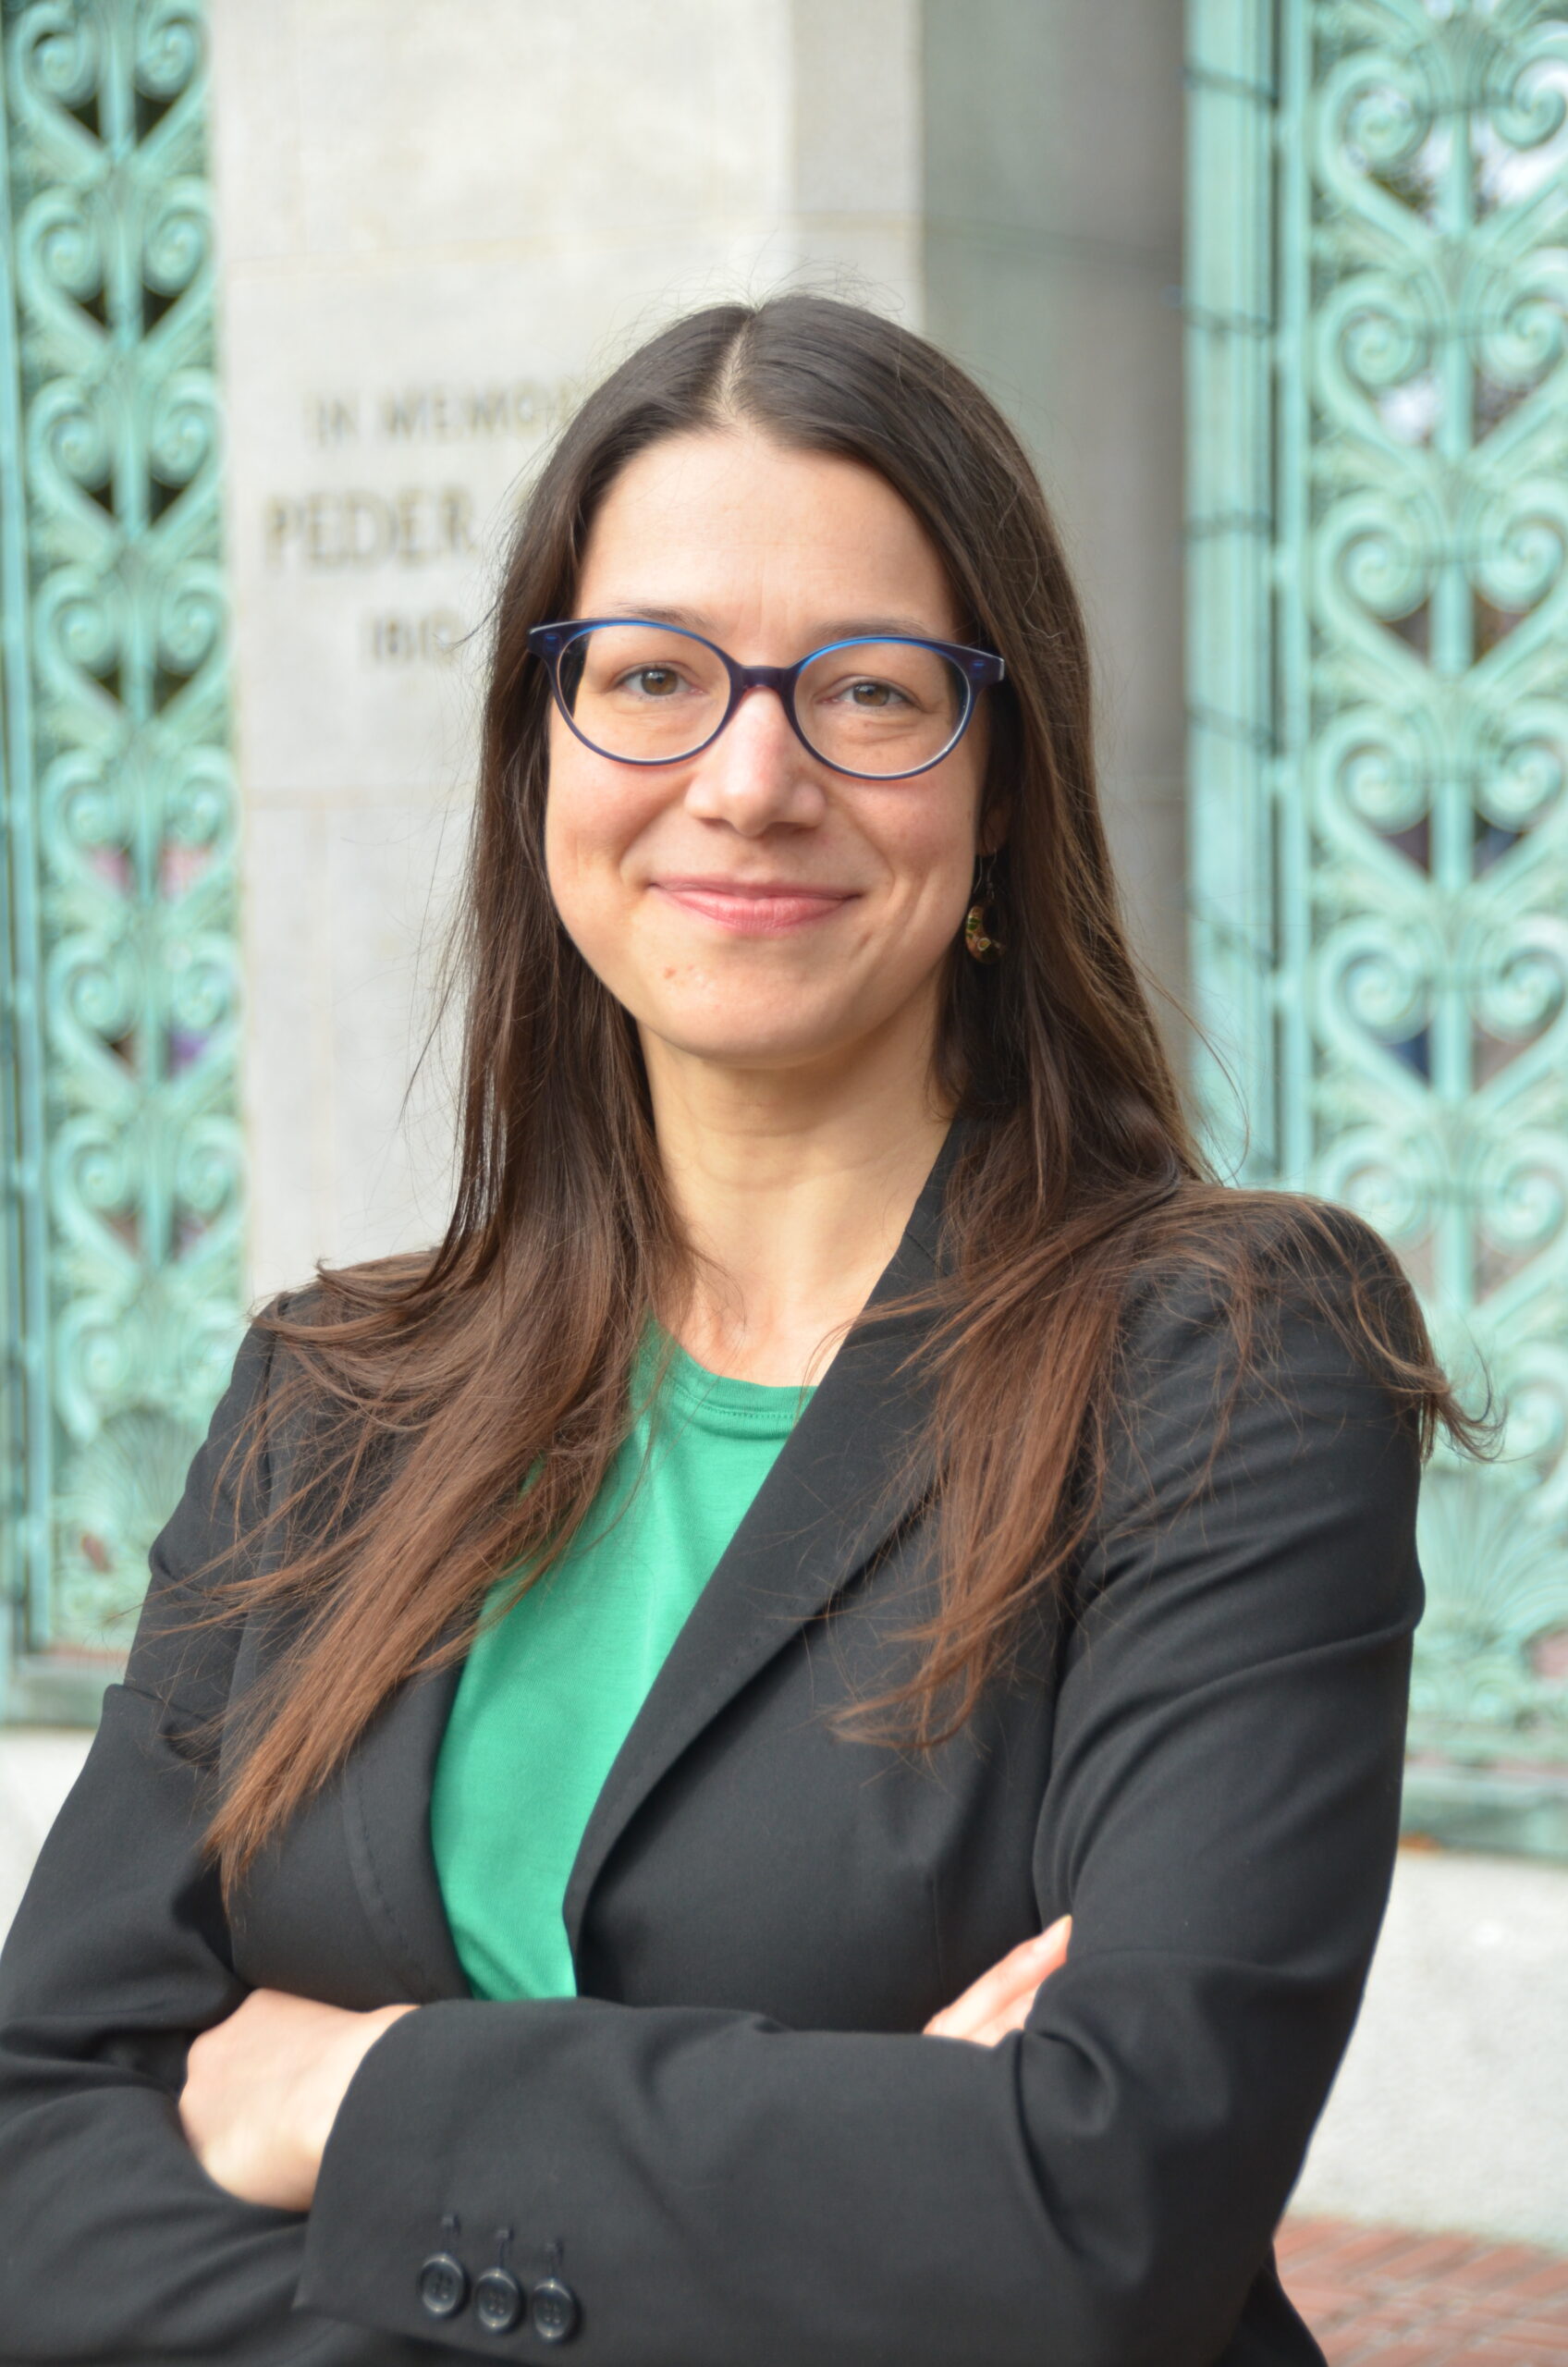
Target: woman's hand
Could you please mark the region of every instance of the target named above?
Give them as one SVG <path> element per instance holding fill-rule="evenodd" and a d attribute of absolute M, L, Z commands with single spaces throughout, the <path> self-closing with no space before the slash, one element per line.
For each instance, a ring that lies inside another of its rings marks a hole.
<path fill-rule="evenodd" d="M 367 2012 L 348 2011 L 264 1988 L 251 1993 L 229 2017 L 194 2039 L 178 2109 L 186 2138 L 209 2177 L 244 2201 L 300 2212 L 310 2207 L 327 2136 L 350 2080 L 372 2045 L 410 2005 L 396 2005 Z"/>
<path fill-rule="evenodd" d="M 1039 1985 L 1065 1962 L 1072 1928 L 1072 1916 L 1063 1916 L 1037 1936 L 1015 1947 L 925 2026 L 924 2034 L 967 2040 L 977 2044 L 993 2045 L 1010 2032 L 1023 2028 Z"/>

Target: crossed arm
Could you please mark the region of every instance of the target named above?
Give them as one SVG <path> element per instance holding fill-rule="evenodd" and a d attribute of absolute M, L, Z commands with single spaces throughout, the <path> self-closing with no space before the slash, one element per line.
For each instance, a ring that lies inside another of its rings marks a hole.
<path fill-rule="evenodd" d="M 181 2126 L 208 2177 L 243 2201 L 298 2213 L 310 2209 L 326 2141 L 350 2082 L 370 2050 L 398 2018 L 420 2008 L 403 2004 L 359 2013 L 264 1989 L 251 1992 L 232 2014 L 193 2040 L 179 2104 Z M 1072 1918 L 1063 1916 L 1041 1934 L 1013 1949 L 927 2024 L 924 2034 L 988 2045 L 1023 2028 L 1039 1987 L 1066 1958 Z"/>

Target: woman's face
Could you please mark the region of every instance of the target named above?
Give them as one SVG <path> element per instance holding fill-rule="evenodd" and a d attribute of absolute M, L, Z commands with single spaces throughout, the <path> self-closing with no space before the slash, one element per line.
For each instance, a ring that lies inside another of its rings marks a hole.
<path fill-rule="evenodd" d="M 847 778 L 802 746 L 771 690 L 752 690 L 715 742 L 693 757 L 641 767 L 596 754 L 552 710 L 546 828 L 547 877 L 563 923 L 586 961 L 641 1025 L 645 1045 L 740 1069 L 839 1066 L 890 1029 L 934 1030 L 940 984 L 971 895 L 986 745 L 983 716 L 932 770 L 898 781 Z M 655 616 L 691 627 L 743 664 L 788 665 L 825 644 L 864 632 L 962 638 L 938 556 L 910 509 L 879 476 L 851 460 L 785 449 L 752 430 L 714 430 L 666 439 L 631 461 L 605 497 L 588 540 L 574 613 L 589 618 Z"/>

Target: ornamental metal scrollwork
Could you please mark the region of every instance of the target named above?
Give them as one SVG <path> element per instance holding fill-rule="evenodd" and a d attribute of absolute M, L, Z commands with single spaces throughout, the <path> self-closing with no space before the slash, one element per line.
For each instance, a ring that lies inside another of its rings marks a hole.
<path fill-rule="evenodd" d="M 1224 197 L 1194 201 L 1191 264 L 1192 475 L 1194 937 L 1200 1012 L 1231 1073 L 1206 1058 L 1198 1083 L 1223 1160 L 1244 1180 L 1313 1190 L 1359 1208 L 1395 1246 L 1417 1283 L 1451 1369 L 1492 1387 L 1507 1418 L 1504 1454 L 1495 1465 L 1439 1464 L 1427 1484 L 1421 1532 L 1429 1608 L 1417 1639 L 1407 1817 L 1443 1837 L 1568 1855 L 1568 8 L 1562 0 L 1282 0 L 1278 11 L 1190 0 L 1194 181 L 1217 180 Z M 1224 523 L 1244 509 L 1266 522 L 1251 544 Z"/>
<path fill-rule="evenodd" d="M 5 648 L 6 1158 L 5 1571 L 11 1714 L 89 1715 L 146 1583 L 146 1548 L 173 1506 L 237 1345 L 241 1297 L 242 1147 L 239 1117 L 235 790 L 228 751 L 227 618 L 220 540 L 221 412 L 214 376 L 212 235 L 205 141 L 205 30 L 200 0 L 5 0 L 3 226 L 0 240 L 0 620 Z"/>

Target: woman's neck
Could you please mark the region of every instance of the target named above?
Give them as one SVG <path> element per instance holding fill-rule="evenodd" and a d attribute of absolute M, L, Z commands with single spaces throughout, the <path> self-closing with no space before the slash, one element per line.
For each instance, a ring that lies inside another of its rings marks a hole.
<path fill-rule="evenodd" d="M 710 1370 L 759 1382 L 791 1385 L 816 1380 L 893 1254 L 951 1121 L 931 1089 L 928 1031 L 914 1042 L 880 1045 L 831 1072 L 737 1071 L 646 1036 L 644 1049 L 662 1164 L 678 1215 L 697 1259 L 686 1305 L 660 1312 L 686 1351 Z"/>

